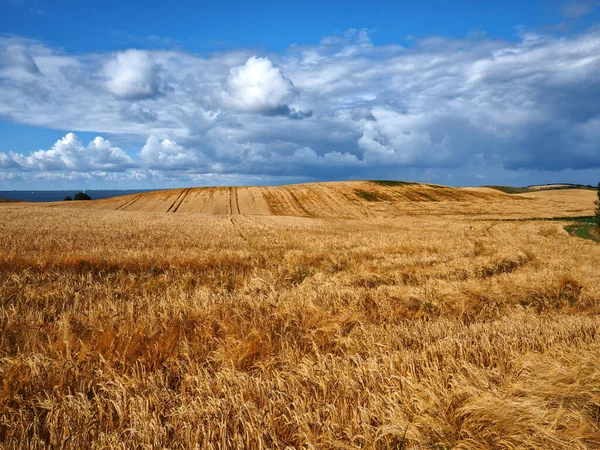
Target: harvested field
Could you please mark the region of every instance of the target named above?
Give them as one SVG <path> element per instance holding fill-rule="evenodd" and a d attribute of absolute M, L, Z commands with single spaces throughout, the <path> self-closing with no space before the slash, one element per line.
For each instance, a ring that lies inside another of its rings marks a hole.
<path fill-rule="evenodd" d="M 520 219 L 592 215 L 595 192 L 586 190 L 560 190 L 510 195 L 490 189 L 368 182 L 346 182 L 261 188 L 253 187 L 179 189 L 98 201 L 43 204 L 0 204 L 0 448 L 232 448 L 405 449 L 474 448 L 600 449 L 600 244 L 568 235 L 560 221 Z"/>
<path fill-rule="evenodd" d="M 454 188 L 437 185 L 375 181 L 353 181 L 348 182 L 314 183 L 272 187 L 220 187 L 166 190 L 137 194 L 90 202 L 54 203 L 48 205 L 65 207 L 148 212 L 296 216 L 300 217 L 363 218 L 375 217 L 388 218 L 409 215 L 467 215 L 483 217 L 509 217 L 517 218 L 540 217 L 552 217 L 562 215 L 590 215 L 593 210 L 594 191 L 581 189 L 533 192 L 522 194 L 507 194 L 491 188 Z"/>

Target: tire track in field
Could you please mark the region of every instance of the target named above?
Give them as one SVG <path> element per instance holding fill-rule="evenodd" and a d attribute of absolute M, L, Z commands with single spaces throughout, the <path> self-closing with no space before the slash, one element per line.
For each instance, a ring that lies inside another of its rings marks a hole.
<path fill-rule="evenodd" d="M 267 238 L 271 244 L 275 243 L 282 246 L 287 246 L 289 242 L 289 237 L 281 233 L 279 229 L 268 226 L 256 220 L 256 218 L 252 216 L 239 214 L 241 215 L 232 215 L 228 217 L 236 232 L 246 243 L 253 247 L 260 247 L 260 240 Z"/>
<path fill-rule="evenodd" d="M 229 215 L 240 215 L 239 203 L 237 191 L 238 187 L 229 187 Z"/>
<path fill-rule="evenodd" d="M 313 216 L 301 203 L 295 193 L 290 189 L 286 189 L 286 190 L 291 196 L 292 197 L 294 206 L 301 210 L 305 215 L 309 217 Z"/>
<path fill-rule="evenodd" d="M 179 202 L 171 212 L 176 213 L 179 208 L 191 190 L 191 188 L 188 188 L 183 191 Z"/>
<path fill-rule="evenodd" d="M 141 198 L 143 194 L 138 194 L 123 204 L 116 208 L 116 210 L 123 210 L 134 204 L 136 202 Z"/>
<path fill-rule="evenodd" d="M 365 205 L 359 202 L 358 201 L 359 208 L 355 208 L 351 201 L 344 204 L 342 198 L 337 197 L 333 194 L 338 192 L 326 190 L 321 190 L 321 195 L 329 199 L 332 204 L 336 206 L 337 210 L 336 217 L 339 213 L 343 218 L 353 218 L 360 217 L 364 216 L 364 211 Z M 343 196 L 344 200 L 348 197 Z"/>
<path fill-rule="evenodd" d="M 239 219 L 234 219 L 234 215 L 229 215 L 229 220 L 234 228 L 236 232 L 246 243 L 250 244 L 251 242 L 249 238 L 247 236 L 242 230 L 241 223 L 237 220 Z"/>
<path fill-rule="evenodd" d="M 267 206 L 270 215 L 284 215 L 282 211 L 281 202 L 277 198 L 276 194 L 271 189 L 267 187 L 261 194 Z"/>
<path fill-rule="evenodd" d="M 238 216 L 239 215 L 241 214 L 239 205 L 238 188 L 239 187 L 235 187 L 234 189 L 235 199 L 235 205 L 237 212 Z"/>
<path fill-rule="evenodd" d="M 172 210 L 175 206 L 182 195 L 184 194 L 185 190 L 185 189 L 180 192 L 175 200 L 168 209 L 167 212 L 171 212 Z"/>

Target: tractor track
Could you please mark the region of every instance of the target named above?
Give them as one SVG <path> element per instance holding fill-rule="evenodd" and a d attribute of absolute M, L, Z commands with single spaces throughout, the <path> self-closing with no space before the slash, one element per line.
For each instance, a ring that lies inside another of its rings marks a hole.
<path fill-rule="evenodd" d="M 172 211 L 173 213 L 177 212 L 179 208 L 182 204 L 185 199 L 191 190 L 191 188 L 189 188 L 185 190 L 184 191 L 179 202 L 176 206 Z"/>
<path fill-rule="evenodd" d="M 174 212 L 178 209 L 181 204 L 181 202 L 189 190 L 190 189 L 183 189 L 178 195 L 174 202 L 172 203 L 166 212 Z"/>
<path fill-rule="evenodd" d="M 236 232 L 245 242 L 250 243 L 250 239 L 247 236 L 242 230 L 241 224 L 239 223 L 239 219 L 234 219 L 235 215 L 229 215 L 229 220 Z"/>
<path fill-rule="evenodd" d="M 297 196 L 292 190 L 288 189 L 287 190 L 287 191 L 290 195 L 292 197 L 294 206 L 302 211 L 306 216 L 311 217 L 313 216 L 302 204 L 299 200 Z"/>
<path fill-rule="evenodd" d="M 181 195 L 181 200 L 180 198 L 179 202 L 171 212 L 177 212 L 177 211 L 191 190 L 191 188 L 188 188 L 183 191 Z"/>
<path fill-rule="evenodd" d="M 242 222 L 242 218 L 239 207 L 238 188 L 236 187 L 229 187 L 229 209 L 228 218 L 234 229 L 241 239 L 250 245 L 251 240 L 243 230 Z"/>
<path fill-rule="evenodd" d="M 238 198 L 237 187 L 230 187 L 229 190 L 229 214 L 232 215 L 240 215 L 239 201 Z"/>
<path fill-rule="evenodd" d="M 354 218 L 361 217 L 361 214 L 351 208 L 347 205 L 343 205 L 339 198 L 337 198 L 330 192 L 326 191 L 322 191 L 322 194 L 332 202 L 332 204 L 336 205 L 341 213 L 345 215 L 341 216 L 344 218 Z M 344 198 L 348 198 L 345 195 Z"/>
<path fill-rule="evenodd" d="M 136 202 L 144 195 L 142 194 L 138 194 L 123 204 L 116 208 L 116 210 L 123 210 L 134 204 Z"/>
<path fill-rule="evenodd" d="M 238 187 L 235 187 L 235 205 L 237 210 L 237 214 L 240 215 L 241 215 L 239 204 Z"/>

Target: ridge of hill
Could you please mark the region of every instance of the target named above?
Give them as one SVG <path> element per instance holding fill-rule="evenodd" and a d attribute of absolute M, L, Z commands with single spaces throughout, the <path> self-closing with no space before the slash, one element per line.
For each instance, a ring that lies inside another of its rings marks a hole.
<path fill-rule="evenodd" d="M 322 182 L 276 186 L 241 186 L 185 188 L 151 191 L 97 200 L 85 201 L 36 203 L 24 202 L 5 204 L 4 208 L 55 207 L 86 210 L 110 210 L 119 212 L 168 213 L 192 213 L 237 216 L 277 216 L 356 219 L 365 218 L 397 218 L 409 215 L 462 216 L 513 219 L 591 216 L 594 210 L 595 191 L 588 189 L 571 189 L 531 190 L 509 193 L 490 187 L 451 187 L 440 185 L 381 180 L 363 181 Z"/>
<path fill-rule="evenodd" d="M 485 188 L 456 188 L 439 185 L 380 180 L 365 181 L 324 182 L 275 186 L 240 186 L 188 188 L 154 191 L 88 202 L 77 202 L 70 206 L 128 211 L 169 212 L 175 213 L 184 212 L 240 215 L 266 215 L 320 217 L 362 217 L 390 210 L 395 205 L 405 203 L 452 202 L 474 202 L 507 198 L 507 194 Z"/>
<path fill-rule="evenodd" d="M 483 187 L 494 189 L 508 194 L 518 194 L 522 193 L 535 192 L 545 190 L 554 190 L 577 189 L 597 189 L 593 186 L 589 185 L 576 184 L 568 183 L 554 183 L 550 184 L 530 185 L 524 187 L 505 186 L 495 185 L 487 185 Z"/>

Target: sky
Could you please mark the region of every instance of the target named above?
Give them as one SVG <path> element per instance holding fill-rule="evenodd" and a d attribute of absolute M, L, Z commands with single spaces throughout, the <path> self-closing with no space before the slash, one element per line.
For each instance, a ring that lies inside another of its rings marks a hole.
<path fill-rule="evenodd" d="M 596 184 L 600 179 L 600 0 L 466 1 L 218 1 L 78 1 L 0 0 L 0 189 L 132 189 L 219 185 L 261 185 L 356 179 L 395 179 L 459 186 L 488 185 L 525 185 L 561 182 Z"/>

